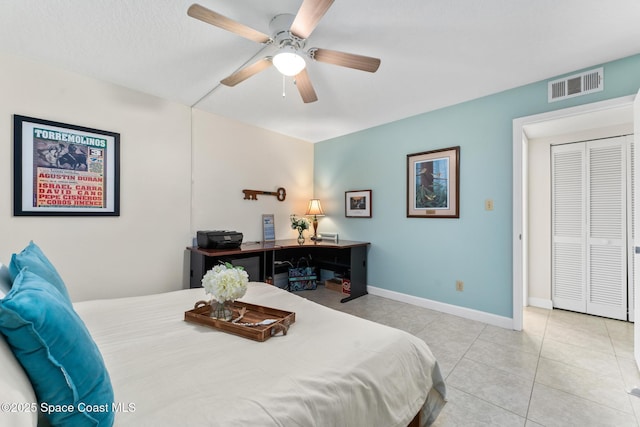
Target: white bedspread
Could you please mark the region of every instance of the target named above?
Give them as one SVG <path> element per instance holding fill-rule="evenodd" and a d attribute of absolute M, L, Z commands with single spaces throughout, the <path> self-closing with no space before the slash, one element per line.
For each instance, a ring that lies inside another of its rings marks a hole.
<path fill-rule="evenodd" d="M 151 296 L 82 302 L 74 305 L 100 348 L 111 376 L 117 402 L 131 411 L 116 413 L 116 426 L 342 426 L 406 427 L 430 395 L 423 411 L 425 421 L 433 420 L 444 403 L 444 386 L 436 360 L 424 342 L 408 333 L 333 310 L 272 286 L 251 282 L 243 301 L 296 312 L 296 320 L 286 336 L 273 337 L 264 342 L 257 342 L 184 321 L 184 312 L 205 297 L 203 289 L 190 289 Z"/>

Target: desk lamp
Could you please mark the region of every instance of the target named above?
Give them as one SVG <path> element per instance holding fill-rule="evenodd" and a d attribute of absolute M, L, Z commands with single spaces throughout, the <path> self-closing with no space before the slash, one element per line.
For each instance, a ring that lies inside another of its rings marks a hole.
<path fill-rule="evenodd" d="M 307 211 L 305 215 L 309 216 L 313 215 L 312 226 L 313 224 L 314 233 L 310 240 L 317 240 L 317 231 L 318 223 L 317 216 L 323 216 L 325 215 L 322 209 L 321 204 L 319 199 L 311 199 L 309 203 Z"/>

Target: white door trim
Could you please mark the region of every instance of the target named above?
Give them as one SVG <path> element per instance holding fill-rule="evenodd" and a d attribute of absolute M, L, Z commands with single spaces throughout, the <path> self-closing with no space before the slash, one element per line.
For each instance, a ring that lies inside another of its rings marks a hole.
<path fill-rule="evenodd" d="M 526 127 L 532 125 L 560 119 L 592 113 L 599 111 L 633 105 L 635 95 L 631 95 L 599 102 L 513 119 L 513 153 L 512 170 L 513 188 L 512 192 L 513 208 L 512 254 L 513 260 L 512 270 L 513 296 L 512 318 L 513 322 L 512 329 L 517 330 L 522 330 L 523 322 L 523 315 L 524 281 L 523 274 L 525 270 L 524 265 L 522 240 L 526 229 L 524 222 L 523 209 L 523 185 L 526 181 L 523 174 L 526 169 L 523 165 L 524 157 L 523 142 L 526 138 Z"/>

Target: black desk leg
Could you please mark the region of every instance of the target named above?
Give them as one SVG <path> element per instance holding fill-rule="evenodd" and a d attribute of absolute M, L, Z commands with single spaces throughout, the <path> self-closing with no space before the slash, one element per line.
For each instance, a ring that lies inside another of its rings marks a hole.
<path fill-rule="evenodd" d="M 340 300 L 341 303 L 345 303 L 361 296 L 368 294 L 369 293 L 365 291 L 365 292 L 357 294 L 353 294 L 353 292 L 351 295 Z"/>
<path fill-rule="evenodd" d="M 351 294 L 341 300 L 341 304 L 347 302 L 359 297 L 367 294 L 367 267 L 366 263 L 367 257 L 367 246 L 357 246 L 351 248 L 350 259 L 351 267 L 350 271 L 351 287 Z"/>
<path fill-rule="evenodd" d="M 202 287 L 201 281 L 206 271 L 205 263 L 206 264 L 204 255 L 190 251 L 190 288 L 197 288 Z"/>

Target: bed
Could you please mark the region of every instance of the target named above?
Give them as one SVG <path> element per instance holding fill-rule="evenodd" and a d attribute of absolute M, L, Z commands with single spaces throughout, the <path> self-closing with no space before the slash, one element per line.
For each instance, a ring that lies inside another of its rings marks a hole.
<path fill-rule="evenodd" d="M 303 294 L 293 294 L 263 283 L 251 282 L 242 301 L 295 312 L 295 320 L 286 335 L 275 336 L 261 343 L 185 321 L 183 313 L 204 297 L 204 289 L 189 289 L 155 295 L 74 303 L 73 307 L 101 353 L 113 391 L 112 419 L 115 426 L 361 426 L 401 427 L 432 424 L 445 402 L 445 386 L 436 360 L 423 341 L 405 332 L 330 309 L 305 299 Z M 0 362 L 3 367 L 0 389 L 2 401 L 25 403 L 36 402 L 35 393 L 28 385 L 28 380 L 3 339 L 0 343 Z M 37 417 L 30 407 L 5 407 L 0 415 L 0 425 L 35 425 Z M 28 280 L 36 280 L 31 274 L 21 272 Z"/>

